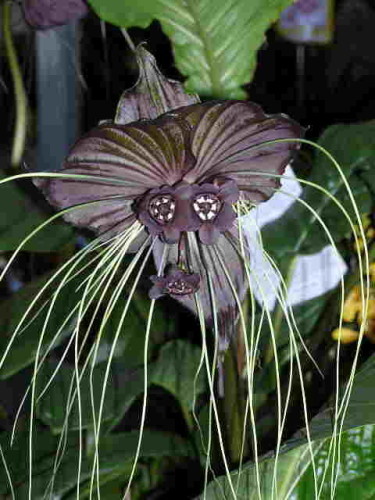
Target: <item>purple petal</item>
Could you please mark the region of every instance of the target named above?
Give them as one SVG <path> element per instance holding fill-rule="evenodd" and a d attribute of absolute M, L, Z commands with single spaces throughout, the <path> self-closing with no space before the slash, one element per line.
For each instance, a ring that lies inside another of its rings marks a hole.
<path fill-rule="evenodd" d="M 230 203 L 234 203 L 238 201 L 239 197 L 239 190 L 237 185 L 234 180 L 229 180 L 220 186 L 220 199 L 225 202 Z"/>
<path fill-rule="evenodd" d="M 36 183 L 40 187 L 51 204 L 59 209 L 63 209 L 90 201 L 111 199 L 116 196 L 123 199 L 94 205 L 86 209 L 78 209 L 65 217 L 69 221 L 78 226 L 83 226 L 100 231 L 119 223 L 120 219 L 135 221 L 131 201 L 149 190 L 167 184 L 171 185 L 180 180 L 183 172 L 191 166 L 192 159 L 186 148 L 186 139 L 184 130 L 172 120 L 160 119 L 152 123 L 142 123 L 126 126 L 103 124 L 90 132 L 75 144 L 64 164 L 61 173 L 78 174 L 90 176 L 90 180 L 47 179 Z M 103 177 L 112 179 L 107 181 L 103 182 Z"/>
<path fill-rule="evenodd" d="M 198 297 L 201 301 L 206 321 L 210 327 L 213 323 L 213 308 L 208 285 L 207 274 L 211 277 L 214 289 L 214 297 L 219 324 L 226 323 L 225 334 L 229 338 L 234 330 L 239 313 L 237 303 L 232 290 L 220 261 L 217 257 L 213 248 L 208 246 L 202 245 L 193 234 L 188 240 L 187 247 L 183 248 L 183 253 L 189 256 L 189 268 L 200 275 L 201 281 Z M 233 243 L 234 235 L 238 234 L 238 230 L 234 229 L 219 237 L 216 246 L 224 257 L 227 270 L 240 301 L 243 299 L 248 287 L 244 263 Z M 189 309 L 197 315 L 194 298 L 190 296 L 172 297 Z M 164 245 L 161 241 L 157 241 L 153 251 L 155 263 L 158 269 L 160 265 L 163 253 Z M 178 245 L 173 245 L 170 249 L 168 256 L 168 264 L 176 262 L 178 255 Z M 231 322 L 227 321 L 230 316 Z"/>
<path fill-rule="evenodd" d="M 268 199 L 280 184 L 279 179 L 270 176 L 275 175 L 281 175 L 290 159 L 292 151 L 298 148 L 298 142 L 290 142 L 261 145 L 265 142 L 278 139 L 300 138 L 302 134 L 302 129 L 298 124 L 287 117 L 282 115 L 266 116 L 260 107 L 253 103 L 242 101 L 216 101 L 188 107 L 178 111 L 180 117 L 188 121 L 193 130 L 192 150 L 197 159 L 195 167 L 185 175 L 184 180 L 191 182 L 203 182 L 217 176 L 226 176 L 235 181 L 245 197 L 252 201 L 256 202 Z"/>
<path fill-rule="evenodd" d="M 178 242 L 180 235 L 181 232 L 179 228 L 174 226 L 164 226 L 163 230 L 163 234 L 165 242 L 171 244 Z"/>
<path fill-rule="evenodd" d="M 155 300 L 161 297 L 165 294 L 163 290 L 163 287 L 161 287 L 156 284 L 150 289 L 148 294 L 150 299 L 154 299 Z"/>
<path fill-rule="evenodd" d="M 231 205 L 225 204 L 224 204 L 219 214 L 215 220 L 214 223 L 215 227 L 220 231 L 231 229 L 237 217 L 237 216 L 233 209 Z"/>
<path fill-rule="evenodd" d="M 217 242 L 218 239 L 221 233 L 214 223 L 206 222 L 208 223 L 203 223 L 199 229 L 199 238 L 202 243 L 206 245 L 211 245 Z"/>
<path fill-rule="evenodd" d="M 153 119 L 173 109 L 199 102 L 198 96 L 187 94 L 183 89 L 183 85 L 179 82 L 165 78 L 158 68 L 155 58 L 145 49 L 143 45 L 139 45 L 136 50 L 136 55 L 139 68 L 139 78 L 135 86 L 123 93 L 118 104 L 115 123 L 120 124 L 125 124 L 142 119 Z"/>
<path fill-rule="evenodd" d="M 199 288 L 200 280 L 200 276 L 194 273 L 190 273 L 183 270 L 174 265 L 171 265 L 165 275 L 161 276 L 151 276 L 150 279 L 154 284 L 149 293 L 150 298 L 154 298 L 155 299 L 163 295 L 167 294 L 173 297 L 177 296 L 180 297 L 194 294 Z"/>

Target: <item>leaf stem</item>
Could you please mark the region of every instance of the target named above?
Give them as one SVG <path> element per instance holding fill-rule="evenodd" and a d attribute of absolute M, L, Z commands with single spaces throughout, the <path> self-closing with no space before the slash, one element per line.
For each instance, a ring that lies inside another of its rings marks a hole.
<path fill-rule="evenodd" d="M 3 23 L 3 32 L 5 48 L 9 66 L 12 77 L 15 97 L 16 113 L 11 159 L 11 164 L 13 168 L 17 168 L 20 164 L 25 147 L 27 122 L 27 98 L 23 82 L 22 75 L 11 31 L 11 15 L 13 2 L 9 0 L 5 0 L 2 5 Z"/>

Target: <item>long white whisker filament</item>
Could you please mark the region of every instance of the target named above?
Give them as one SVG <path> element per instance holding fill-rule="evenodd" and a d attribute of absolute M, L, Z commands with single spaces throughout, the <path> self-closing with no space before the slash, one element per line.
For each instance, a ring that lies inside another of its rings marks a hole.
<path fill-rule="evenodd" d="M 122 498 L 127 500 L 132 482 L 137 466 L 141 448 L 143 433 L 145 422 L 147 404 L 148 386 L 148 346 L 155 303 L 155 299 L 151 299 L 145 335 L 144 356 L 144 386 L 142 410 L 140 425 L 140 432 L 136 451 L 126 489 Z M 169 250 L 167 244 L 164 247 L 160 265 L 158 269 L 158 276 L 162 275 Z M 103 386 L 102 400 L 101 405 L 104 401 L 104 388 Z M 134 290 L 137 283 L 137 278 L 135 281 Z M 154 238 L 153 245 L 155 242 Z"/>
<path fill-rule="evenodd" d="M 96 317 L 102 302 L 111 283 L 116 271 L 121 263 L 122 259 L 132 242 L 137 236 L 139 228 L 136 227 L 135 230 L 127 231 L 123 236 L 119 235 L 116 245 L 120 251 L 114 252 L 114 256 L 109 266 L 104 266 L 105 262 L 100 261 L 97 267 L 93 272 L 92 277 L 94 277 L 99 269 L 103 268 L 102 274 L 96 280 L 92 285 L 89 279 L 84 294 L 87 295 L 87 287 L 95 291 L 86 304 L 85 309 L 81 314 L 84 316 L 88 310 L 97 293 L 101 292 L 94 312 L 81 345 L 80 351 L 77 356 L 77 364 L 89 335 L 93 323 Z M 62 435 L 57 450 L 61 449 L 63 434 L 67 434 L 68 419 L 72 409 L 79 388 L 79 382 L 73 392 L 74 378 L 73 376 L 71 383 L 67 400 L 67 407 L 64 425 L 63 424 Z M 129 265 L 124 275 L 123 280 L 128 278 L 141 256 L 144 249 L 147 245 L 147 240 L 138 252 L 133 260 Z M 85 372 L 96 349 L 96 343 L 94 343 L 85 361 L 79 377 L 80 382 Z M 53 482 L 58 466 L 59 461 L 57 459 L 59 451 L 57 451 L 54 469 L 54 473 L 51 481 Z M 102 327 L 104 328 L 108 318 L 102 321 Z M 103 292 L 101 289 L 103 282 L 106 282 Z M 60 463 L 63 456 L 63 452 L 60 459 Z M 107 279 L 109 274 L 111 278 Z"/>
<path fill-rule="evenodd" d="M 224 466 L 231 493 L 235 500 L 236 496 L 232 480 L 230 475 L 229 468 L 225 453 L 225 450 L 218 411 L 215 399 L 214 382 L 211 373 L 212 368 L 210 365 L 208 354 L 206 338 L 206 328 L 203 308 L 200 297 L 200 292 L 198 291 L 194 296 L 195 303 L 201 330 L 202 338 L 202 348 L 204 353 L 206 368 L 206 372 L 208 380 L 210 392 L 210 399 L 212 402 L 212 406 L 214 414 L 217 430 L 220 448 Z M 199 255 L 200 253 L 196 239 L 196 236 L 188 234 L 189 245 L 195 254 Z M 209 284 L 211 279 L 209 273 L 206 271 L 206 277 Z"/>
<path fill-rule="evenodd" d="M 246 322 L 242 310 L 242 305 L 234 284 L 219 248 L 215 246 L 214 249 L 215 254 L 223 270 L 233 295 L 239 312 L 240 322 L 242 328 L 246 354 L 246 362 L 249 373 L 253 373 L 254 362 L 250 364 L 250 360 L 254 361 L 253 355 L 250 355 Z M 252 377 L 248 379 L 248 392 L 251 422 L 253 431 L 253 448 L 255 460 L 255 466 L 258 498 L 261 499 L 261 494 L 260 477 L 258 463 L 258 445 L 256 433 L 255 416 L 253 410 L 253 396 Z"/>

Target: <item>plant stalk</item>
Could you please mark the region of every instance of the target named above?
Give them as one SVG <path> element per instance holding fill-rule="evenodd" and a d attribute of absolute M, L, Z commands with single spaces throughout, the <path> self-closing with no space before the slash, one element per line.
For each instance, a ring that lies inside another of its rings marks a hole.
<path fill-rule="evenodd" d="M 2 5 L 3 31 L 5 50 L 13 82 L 14 92 L 15 98 L 16 114 L 14 130 L 14 134 L 11 157 L 11 164 L 13 168 L 18 168 L 22 158 L 25 147 L 27 124 L 27 98 L 23 82 L 22 75 L 12 35 L 11 26 L 11 15 L 13 2 L 9 0 L 5 0 Z"/>

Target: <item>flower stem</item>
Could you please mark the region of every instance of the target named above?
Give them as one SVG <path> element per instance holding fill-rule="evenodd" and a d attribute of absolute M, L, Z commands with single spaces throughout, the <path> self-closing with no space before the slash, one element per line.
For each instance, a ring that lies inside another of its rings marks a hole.
<path fill-rule="evenodd" d="M 27 122 L 27 99 L 19 63 L 16 52 L 11 30 L 11 14 L 13 1 L 5 0 L 2 6 L 3 28 L 4 44 L 9 66 L 13 81 L 16 109 L 16 117 L 14 131 L 14 136 L 11 159 L 11 164 L 13 168 L 17 168 L 20 164 L 25 146 Z"/>
<path fill-rule="evenodd" d="M 234 342 L 232 342 L 224 357 L 224 393 L 223 406 L 228 449 L 231 464 L 237 464 L 241 461 L 242 445 L 242 439 L 244 411 L 242 402 L 243 392 L 241 389 L 241 382 L 237 368 L 237 355 Z"/>

